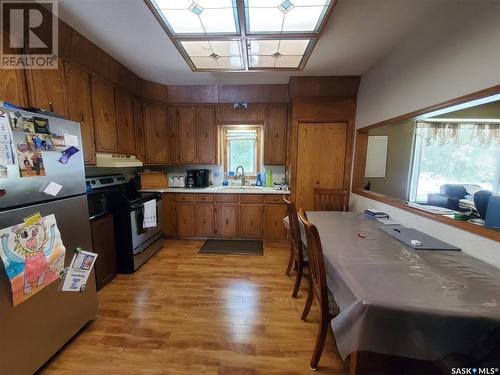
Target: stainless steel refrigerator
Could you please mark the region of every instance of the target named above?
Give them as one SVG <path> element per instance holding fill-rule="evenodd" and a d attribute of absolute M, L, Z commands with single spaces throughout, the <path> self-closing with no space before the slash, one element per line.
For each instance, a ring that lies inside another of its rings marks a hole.
<path fill-rule="evenodd" d="M 5 228 L 22 223 L 24 219 L 39 212 L 42 216 L 55 215 L 62 241 L 66 249 L 65 266 L 68 266 L 74 254 L 74 249 L 78 247 L 92 252 L 91 237 L 85 188 L 85 177 L 80 128 L 78 123 L 50 116 L 0 107 L 5 113 L 15 112 L 19 115 L 28 118 L 32 116 L 48 120 L 49 131 L 68 142 L 62 149 L 72 146 L 81 150 L 69 158 L 66 164 L 61 162 L 61 149 L 54 151 L 40 151 L 43 161 L 30 171 L 33 176 L 21 177 L 19 163 L 7 166 L 7 178 L 0 178 L 0 229 Z M 63 280 L 59 279 L 53 282 L 17 306 L 13 306 L 9 279 L 0 260 L 0 374 L 31 374 L 39 368 L 90 320 L 96 316 L 97 302 L 94 274 L 92 274 L 83 292 L 61 292 Z M 22 120 L 17 119 L 17 126 L 21 129 L 12 132 L 13 145 L 26 143 L 27 134 L 23 129 Z M 61 185 L 61 190 L 54 196 L 42 192 L 51 181 Z M 56 145 L 45 146 L 50 148 Z"/>

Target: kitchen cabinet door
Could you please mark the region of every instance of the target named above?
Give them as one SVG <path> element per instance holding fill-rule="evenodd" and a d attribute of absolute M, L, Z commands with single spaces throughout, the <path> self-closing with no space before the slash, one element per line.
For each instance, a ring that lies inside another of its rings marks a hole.
<path fill-rule="evenodd" d="M 28 69 L 25 71 L 28 85 L 28 93 L 30 106 L 43 109 L 55 113 L 67 118 L 66 96 L 64 88 L 64 68 L 61 62 L 58 69 Z"/>
<path fill-rule="evenodd" d="M 136 155 L 137 159 L 144 162 L 145 158 L 144 137 L 144 130 L 143 115 L 142 102 L 138 99 L 134 97 L 133 103 L 134 125 L 135 141 L 135 145 Z"/>
<path fill-rule="evenodd" d="M 209 237 L 213 236 L 214 232 L 214 208 L 213 204 L 201 203 L 197 203 L 195 209 L 195 232 L 197 237 Z"/>
<path fill-rule="evenodd" d="M 192 164 L 196 163 L 196 135 L 195 112 L 195 107 L 178 107 L 178 122 L 180 141 L 180 162 L 183 164 Z"/>
<path fill-rule="evenodd" d="M 265 204 L 264 206 L 263 235 L 264 239 L 281 239 L 286 237 L 286 231 L 283 224 L 283 219 L 287 216 L 286 211 L 286 206 L 282 204 Z"/>
<path fill-rule="evenodd" d="M 0 69 L 0 100 L 6 101 L 12 104 L 20 106 L 27 107 L 28 105 L 26 84 L 25 75 L 25 71 L 21 69 Z"/>
<path fill-rule="evenodd" d="M 113 215 L 108 215 L 101 219 L 91 222 L 91 227 L 93 251 L 98 254 L 95 265 L 95 274 L 97 291 L 101 290 L 101 289 L 114 279 L 117 273 L 117 267 L 113 220 Z"/>
<path fill-rule="evenodd" d="M 217 136 L 216 113 L 216 107 L 207 107 L 203 106 L 196 109 L 197 142 L 197 159 L 199 164 L 215 164 L 217 160 Z"/>
<path fill-rule="evenodd" d="M 287 148 L 287 124 L 288 120 L 287 115 L 287 106 L 268 106 L 266 114 L 265 141 L 264 154 L 264 163 L 267 165 L 282 165 L 286 164 Z"/>
<path fill-rule="evenodd" d="M 169 126 L 170 162 L 172 164 L 180 164 L 181 160 L 180 149 L 180 139 L 178 121 L 178 108 L 175 106 L 169 106 L 168 109 Z"/>
<path fill-rule="evenodd" d="M 169 140 L 169 128 L 167 107 L 164 105 L 153 103 L 144 103 L 143 109 L 145 141 L 145 162 L 152 164 L 166 164 L 170 161 Z"/>
<path fill-rule="evenodd" d="M 177 236 L 182 237 L 193 237 L 195 234 L 195 226 L 194 203 L 189 203 L 177 202 L 175 206 L 176 216 L 176 222 Z"/>
<path fill-rule="evenodd" d="M 225 238 L 238 237 L 239 233 L 239 204 L 218 204 L 216 210 L 216 218 L 217 229 L 216 236 L 218 237 Z"/>
<path fill-rule="evenodd" d="M 240 237 L 257 238 L 262 238 L 263 225 L 263 221 L 262 217 L 263 213 L 263 206 L 259 204 L 242 204 L 240 207 Z"/>
<path fill-rule="evenodd" d="M 96 150 L 99 152 L 117 152 L 117 132 L 115 108 L 114 88 L 107 82 L 93 75 L 92 80 L 92 101 L 94 121 L 95 139 Z"/>
<path fill-rule="evenodd" d="M 66 62 L 65 65 L 65 78 L 68 103 L 68 115 L 69 119 L 80 123 L 82 138 L 84 161 L 86 165 L 91 165 L 95 164 L 94 125 L 93 121 L 92 106 L 90 84 L 90 75 L 86 72 Z"/>
<path fill-rule="evenodd" d="M 175 194 L 162 194 L 161 211 L 161 220 L 160 220 L 162 228 L 163 235 L 166 237 L 174 237 L 176 234 L 176 219 L 175 204 L 176 206 L 175 199 Z"/>
<path fill-rule="evenodd" d="M 117 122 L 117 152 L 121 154 L 135 154 L 135 131 L 134 122 L 133 101 L 133 97 L 128 93 L 120 89 L 115 89 L 116 118 Z"/>

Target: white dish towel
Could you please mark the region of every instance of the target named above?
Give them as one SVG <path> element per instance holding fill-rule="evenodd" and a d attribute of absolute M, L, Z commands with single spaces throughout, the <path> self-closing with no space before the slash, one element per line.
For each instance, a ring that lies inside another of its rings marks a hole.
<path fill-rule="evenodd" d="M 143 228 L 150 228 L 155 227 L 157 226 L 156 207 L 156 200 L 149 200 L 151 201 L 144 202 L 143 207 L 144 207 L 143 216 L 144 216 L 143 221 Z"/>

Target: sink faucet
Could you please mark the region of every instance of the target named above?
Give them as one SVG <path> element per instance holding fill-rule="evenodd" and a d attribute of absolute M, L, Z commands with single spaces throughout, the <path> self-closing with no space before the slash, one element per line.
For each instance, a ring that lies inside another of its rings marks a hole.
<path fill-rule="evenodd" d="M 235 173 L 235 179 L 237 179 L 238 175 L 238 171 L 241 167 L 241 186 L 245 186 L 245 178 L 243 165 L 242 167 L 241 165 L 237 167 Z"/>

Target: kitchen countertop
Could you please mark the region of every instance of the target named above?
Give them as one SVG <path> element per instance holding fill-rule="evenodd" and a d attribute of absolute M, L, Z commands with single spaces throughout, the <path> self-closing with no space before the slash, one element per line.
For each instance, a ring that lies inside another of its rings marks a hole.
<path fill-rule="evenodd" d="M 289 195 L 291 191 L 287 190 L 276 190 L 270 187 L 248 187 L 242 188 L 239 186 L 220 186 L 218 187 L 196 188 L 174 188 L 145 189 L 140 191 L 145 192 L 149 192 L 172 193 L 193 193 L 204 194 L 208 193 L 215 194 L 264 194 Z"/>

